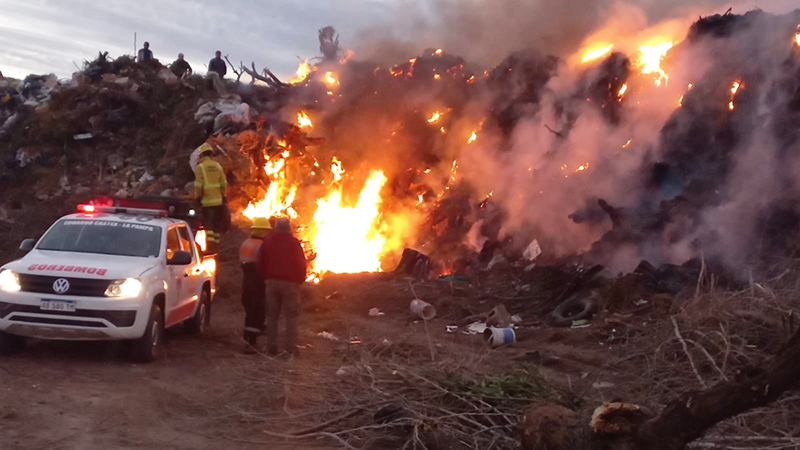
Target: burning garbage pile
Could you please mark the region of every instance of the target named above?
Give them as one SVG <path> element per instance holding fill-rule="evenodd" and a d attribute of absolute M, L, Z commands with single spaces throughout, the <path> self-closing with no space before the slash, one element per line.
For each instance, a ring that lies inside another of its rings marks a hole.
<path fill-rule="evenodd" d="M 726 14 L 701 18 L 687 30 L 685 25 L 655 27 L 614 42 L 612 25 L 589 37 L 578 54 L 555 57 L 535 51 L 516 52 L 493 69 L 483 70 L 441 48 L 431 48 L 401 63 L 380 65 L 330 51 L 316 66 L 305 60 L 293 80 L 275 86 L 287 101 L 261 124 L 252 146 L 240 146 L 260 170 L 258 186 L 241 197 L 243 216 L 287 216 L 295 219 L 317 277 L 327 272 L 386 271 L 398 266 L 404 249 L 411 248 L 430 259 L 430 275 L 475 272 L 504 261 L 525 266 L 538 257 L 551 260 L 569 256 L 630 273 L 642 261 L 679 264 L 703 254 L 729 268 L 751 263 L 786 243 L 767 238 L 757 244 L 748 238 L 757 230 L 782 228 L 785 233 L 798 231 L 789 218 L 798 216 L 798 196 L 793 181 L 791 150 L 798 148 L 800 49 L 795 39 L 800 13 L 776 16 L 756 11 L 741 15 Z M 534 243 L 540 250 L 523 256 Z"/>

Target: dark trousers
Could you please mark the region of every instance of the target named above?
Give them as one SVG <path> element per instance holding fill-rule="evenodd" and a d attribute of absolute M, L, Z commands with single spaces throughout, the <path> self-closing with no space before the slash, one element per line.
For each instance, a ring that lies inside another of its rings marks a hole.
<path fill-rule="evenodd" d="M 203 221 L 203 225 L 206 231 L 207 241 L 207 248 L 210 253 L 217 253 L 221 235 L 223 217 L 224 217 L 223 205 L 219 206 L 207 207 L 202 207 Z"/>
<path fill-rule="evenodd" d="M 278 330 L 278 321 L 282 309 L 286 319 L 286 351 L 291 354 L 295 354 L 298 330 L 297 322 L 299 311 L 300 286 L 294 283 L 278 280 L 266 280 L 267 300 L 267 320 L 266 333 L 268 341 L 268 349 L 270 353 L 274 354 L 278 352 L 277 338 Z"/>
<path fill-rule="evenodd" d="M 255 343 L 257 336 L 261 333 L 264 328 L 266 316 L 266 303 L 265 299 L 266 293 L 265 283 L 258 272 L 255 263 L 242 264 L 243 273 L 243 277 L 241 301 L 245 311 L 244 337 L 247 342 L 251 343 Z"/>

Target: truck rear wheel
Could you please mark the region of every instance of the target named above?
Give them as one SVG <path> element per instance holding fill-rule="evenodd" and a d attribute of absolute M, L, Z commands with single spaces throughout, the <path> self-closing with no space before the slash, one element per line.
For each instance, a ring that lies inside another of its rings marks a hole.
<path fill-rule="evenodd" d="M 11 334 L 3 332 L 0 332 L 0 356 L 5 356 L 10 355 L 21 352 L 25 348 L 26 341 L 24 337 Z"/>
<path fill-rule="evenodd" d="M 202 335 L 208 330 L 210 323 L 210 317 L 211 307 L 210 296 L 207 290 L 203 289 L 198 306 L 194 316 L 185 322 L 185 326 L 188 333 L 194 335 Z"/>
<path fill-rule="evenodd" d="M 163 313 L 161 307 L 155 303 L 151 306 L 151 311 L 145 331 L 142 337 L 134 341 L 132 350 L 134 359 L 143 363 L 148 363 L 158 359 L 162 351 L 164 331 Z"/>

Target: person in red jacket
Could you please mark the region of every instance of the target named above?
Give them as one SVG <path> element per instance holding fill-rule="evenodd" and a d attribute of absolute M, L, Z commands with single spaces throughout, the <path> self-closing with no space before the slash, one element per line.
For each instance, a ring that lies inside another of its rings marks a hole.
<path fill-rule="evenodd" d="M 257 267 L 266 284 L 267 321 L 266 330 L 268 345 L 268 351 L 270 355 L 278 355 L 277 337 L 279 317 L 282 309 L 286 318 L 286 352 L 292 355 L 296 355 L 297 327 L 297 322 L 299 311 L 300 287 L 306 280 L 306 263 L 305 254 L 299 241 L 291 233 L 291 225 L 288 219 L 281 218 L 276 220 L 273 233 L 265 239 L 258 252 Z"/>

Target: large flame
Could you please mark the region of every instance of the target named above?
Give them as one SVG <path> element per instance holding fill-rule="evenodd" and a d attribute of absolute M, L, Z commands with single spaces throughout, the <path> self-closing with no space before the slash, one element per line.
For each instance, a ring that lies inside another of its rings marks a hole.
<path fill-rule="evenodd" d="M 581 62 L 585 63 L 601 58 L 606 55 L 610 53 L 614 47 L 614 44 L 609 44 L 602 47 L 597 47 L 591 48 L 585 51 Z"/>
<path fill-rule="evenodd" d="M 286 163 L 285 159 L 289 156 L 288 150 L 272 159 L 268 160 L 264 166 L 264 170 L 270 180 L 268 189 L 263 199 L 255 203 L 250 203 L 242 214 L 252 221 L 256 217 L 264 217 L 268 218 L 278 216 L 296 218 L 297 214 L 293 206 L 297 191 L 297 187 L 289 185 L 286 178 Z"/>
<path fill-rule="evenodd" d="M 800 25 L 797 26 L 797 31 L 795 35 L 795 42 L 799 48 L 800 46 Z"/>
<path fill-rule="evenodd" d="M 301 62 L 297 69 L 295 78 L 288 81 L 289 84 L 297 84 L 305 81 L 309 74 L 317 70 L 316 66 L 311 65 L 308 59 Z"/>
<path fill-rule="evenodd" d="M 303 111 L 300 111 L 297 116 L 298 126 L 301 128 L 309 127 L 309 128 L 313 127 L 313 124 L 308 114 Z"/>
<path fill-rule="evenodd" d="M 380 259 L 387 239 L 382 235 L 378 221 L 380 214 L 381 199 L 380 192 L 387 179 L 382 171 L 372 171 L 359 195 L 355 206 L 346 206 L 343 201 L 341 185 L 337 184 L 326 197 L 319 199 L 308 239 L 316 253 L 313 268 L 315 272 L 351 273 L 380 271 L 381 267 Z"/>
<path fill-rule="evenodd" d="M 661 63 L 667 53 L 674 46 L 673 42 L 662 42 L 655 45 L 644 45 L 639 47 L 639 58 L 637 63 L 641 68 L 641 74 L 656 74 L 655 83 L 658 87 L 664 82 L 668 81 L 669 77 L 660 66 Z"/>

